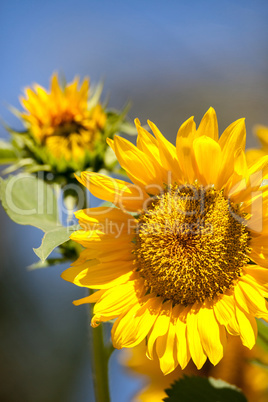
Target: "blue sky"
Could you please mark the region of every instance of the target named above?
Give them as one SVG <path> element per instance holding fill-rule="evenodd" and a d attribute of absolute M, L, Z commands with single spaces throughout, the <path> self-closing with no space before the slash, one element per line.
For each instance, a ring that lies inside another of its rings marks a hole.
<path fill-rule="evenodd" d="M 168 1 L 163 6 L 163 1 L 87 1 L 83 0 L 33 1 L 18 1 L 12 0 L 1 4 L 0 22 L 1 74 L 0 116 L 12 123 L 17 121 L 6 109 L 4 102 L 19 107 L 18 96 L 26 85 L 37 82 L 48 88 L 49 78 L 53 71 L 62 71 L 70 81 L 75 74 L 90 75 L 92 83 L 105 78 L 105 87 L 110 94 L 111 104 L 120 108 L 127 99 L 136 99 L 137 94 L 145 86 L 161 92 L 163 87 L 179 85 L 189 91 L 204 79 L 210 86 L 228 83 L 242 87 L 252 93 L 252 86 L 259 86 L 259 81 L 267 72 L 268 4 L 264 1 L 172 1 Z M 222 98 L 219 92 L 218 99 Z"/>

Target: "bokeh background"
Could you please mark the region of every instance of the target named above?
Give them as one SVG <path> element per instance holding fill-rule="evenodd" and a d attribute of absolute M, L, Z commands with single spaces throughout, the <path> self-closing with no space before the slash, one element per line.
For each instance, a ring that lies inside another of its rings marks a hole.
<path fill-rule="evenodd" d="M 194 114 L 197 124 L 210 105 L 216 109 L 221 131 L 237 118 L 246 117 L 249 147 L 258 144 L 251 133 L 256 123 L 268 125 L 268 23 L 268 4 L 266 0 L 178 1 L 128 1 L 55 0 L 40 1 L 0 0 L 0 84 L 0 117 L 14 128 L 20 129 L 19 121 L 8 111 L 7 105 L 20 106 L 18 99 L 24 87 L 36 82 L 48 88 L 50 75 L 55 71 L 63 72 L 69 82 L 75 75 L 90 76 L 92 84 L 104 79 L 104 94 L 109 97 L 109 106 L 120 109 L 131 99 L 130 120 L 139 117 L 143 124 L 149 119 L 156 123 L 163 133 L 174 143 L 178 125 Z M 84 291 L 62 280 L 59 275 L 67 266 L 30 271 L 25 268 L 38 259 L 31 249 L 40 245 L 42 233 L 35 228 L 19 226 L 10 221 L 1 208 L 0 253 L 0 400 L 4 402 L 76 402 L 93 401 L 88 345 L 87 306 L 74 307 L 71 301 L 84 296 Z M 118 352 L 111 359 L 111 392 L 113 402 L 128 402 L 141 380 L 130 378 L 118 364 Z M 4 129 L 0 126 L 0 138 L 9 138 Z"/>

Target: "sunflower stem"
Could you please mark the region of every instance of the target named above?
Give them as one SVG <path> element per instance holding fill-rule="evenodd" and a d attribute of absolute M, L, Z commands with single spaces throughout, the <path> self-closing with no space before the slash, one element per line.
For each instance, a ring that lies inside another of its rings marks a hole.
<path fill-rule="evenodd" d="M 95 402 L 110 402 L 109 382 L 108 371 L 108 366 L 109 358 L 111 354 L 110 350 L 110 346 L 105 346 L 104 341 L 104 337 L 103 324 L 101 324 L 95 328 L 89 327 L 89 342 L 91 365 L 93 381 L 94 392 L 95 398 Z M 84 203 L 83 208 L 87 208 L 87 190 L 85 187 L 81 186 L 84 193 Z M 89 311 L 89 323 L 93 315 L 93 305 L 94 304 L 90 303 L 88 313 Z M 89 288 L 89 295 L 93 294 L 93 290 Z"/>
<path fill-rule="evenodd" d="M 110 354 L 104 344 L 104 340 L 103 325 L 101 324 L 96 328 L 90 327 L 91 336 L 90 337 L 91 366 L 92 368 L 93 382 L 95 397 L 95 402 L 109 402 L 110 400 L 109 384 L 108 373 L 108 365 Z M 93 306 L 94 305 L 90 304 L 90 319 L 93 315 Z M 92 293 L 92 291 L 89 292 Z"/>

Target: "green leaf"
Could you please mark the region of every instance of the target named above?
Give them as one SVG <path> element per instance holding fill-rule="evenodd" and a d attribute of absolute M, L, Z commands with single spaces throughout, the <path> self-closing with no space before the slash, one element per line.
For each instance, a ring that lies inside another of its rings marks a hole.
<path fill-rule="evenodd" d="M 227 402 L 245 402 L 247 401 L 246 397 L 242 394 L 240 390 L 234 386 L 227 383 L 221 380 L 217 380 L 213 378 L 192 377 L 184 376 L 183 378 L 178 380 L 172 385 L 170 389 L 165 390 L 165 391 L 169 397 L 163 399 L 163 401 L 168 402 L 175 402 L 179 401 L 188 402 Z"/>
<path fill-rule="evenodd" d="M 75 226 L 66 227 L 60 226 L 62 227 L 55 227 L 55 228 L 51 230 L 46 232 L 42 240 L 41 246 L 39 248 L 35 248 L 33 249 L 35 253 L 40 259 L 43 263 L 55 248 L 69 240 L 70 235 L 73 231 L 77 229 L 77 225 L 73 225 Z"/>
<path fill-rule="evenodd" d="M 6 164 L 17 160 L 17 155 L 14 149 L 10 143 L 2 140 L 0 140 L 0 164 Z"/>
<path fill-rule="evenodd" d="M 58 210 L 56 197 L 52 187 L 47 184 L 42 180 L 28 174 L 19 174 L 15 176 L 9 176 L 7 180 L 0 179 L 0 195 L 3 206 L 10 218 L 15 222 L 22 225 L 31 225 L 45 231 L 51 230 L 60 225 L 58 221 Z"/>
<path fill-rule="evenodd" d="M 27 174 L 20 174 L 15 176 L 10 176 L 7 180 L 0 179 L 0 196 L 2 204 L 8 215 L 14 222 L 23 225 L 30 225 L 39 228 L 45 233 L 40 247 L 33 250 L 43 263 L 49 255 L 55 248 L 69 240 L 70 233 L 77 229 L 77 225 L 69 227 L 64 227 L 60 224 L 58 213 L 57 198 L 53 190 L 53 186 L 46 184 L 43 180 Z"/>
<path fill-rule="evenodd" d="M 262 320 L 257 320 L 258 330 L 257 344 L 261 347 L 266 351 L 268 352 L 268 325 Z"/>

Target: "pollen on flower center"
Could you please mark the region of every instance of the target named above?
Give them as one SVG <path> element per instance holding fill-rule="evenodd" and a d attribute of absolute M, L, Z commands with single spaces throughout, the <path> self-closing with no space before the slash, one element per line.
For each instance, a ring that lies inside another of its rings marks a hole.
<path fill-rule="evenodd" d="M 245 220 L 238 207 L 225 198 L 222 191 L 216 190 L 212 187 L 206 188 L 197 183 L 193 185 L 173 186 L 153 200 L 149 208 L 140 215 L 135 241 L 136 245 L 136 261 L 139 273 L 145 280 L 146 285 L 149 290 L 177 304 L 189 305 L 198 301 L 202 302 L 206 299 L 210 300 L 234 286 L 236 280 L 241 274 L 243 265 L 247 264 L 250 238 L 249 233 L 245 225 Z"/>

